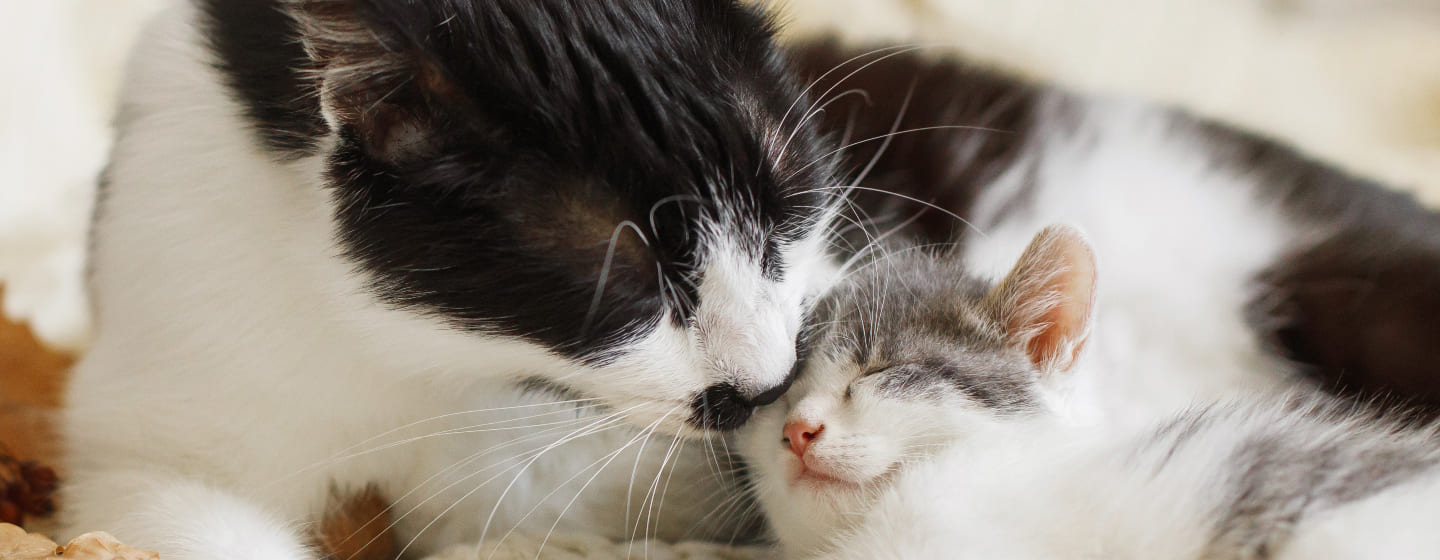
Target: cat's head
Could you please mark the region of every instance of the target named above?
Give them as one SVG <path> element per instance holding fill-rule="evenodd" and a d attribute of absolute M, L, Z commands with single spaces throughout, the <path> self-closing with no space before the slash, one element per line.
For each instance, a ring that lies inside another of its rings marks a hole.
<path fill-rule="evenodd" d="M 523 375 L 607 405 L 631 422 L 676 432 L 737 427 L 788 387 L 806 301 L 823 269 L 832 167 L 812 130 L 795 128 L 808 108 L 773 43 L 770 23 L 750 6 L 727 0 L 570 1 L 566 0 L 286 0 L 309 54 L 323 114 L 325 178 L 332 189 L 341 244 L 379 301 L 474 339 L 472 363 L 509 375 Z"/>
<path fill-rule="evenodd" d="M 1090 247 L 1078 231 L 1059 225 L 1038 233 L 1011 272 L 998 284 L 968 276 L 954 255 L 923 254 L 915 249 L 889 253 L 854 273 L 823 301 L 816 313 L 811 351 L 794 388 L 774 404 L 762 409 L 742 433 L 742 452 L 752 471 L 756 492 L 783 544 L 809 547 L 861 511 L 905 468 L 956 442 L 981 438 L 1015 422 L 1057 410 L 1053 383 L 1072 367 L 1087 337 L 1095 289 L 1095 265 Z"/>

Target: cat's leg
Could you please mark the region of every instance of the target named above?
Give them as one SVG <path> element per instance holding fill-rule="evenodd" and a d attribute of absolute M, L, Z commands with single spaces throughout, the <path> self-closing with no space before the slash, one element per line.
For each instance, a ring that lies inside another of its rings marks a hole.
<path fill-rule="evenodd" d="M 236 495 L 181 476 L 131 470 L 74 476 L 67 481 L 62 506 L 66 534 L 97 530 L 109 531 L 122 541 L 138 548 L 157 551 L 166 560 L 310 560 L 318 557 L 305 543 L 299 523 L 306 520 L 288 520 Z"/>

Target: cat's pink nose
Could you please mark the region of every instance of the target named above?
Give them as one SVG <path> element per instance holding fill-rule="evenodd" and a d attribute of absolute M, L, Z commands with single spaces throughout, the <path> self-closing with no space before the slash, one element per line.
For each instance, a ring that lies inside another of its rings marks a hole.
<path fill-rule="evenodd" d="M 803 459 L 806 450 L 811 443 L 820 435 L 824 428 L 823 424 L 814 424 L 799 420 L 794 420 L 786 423 L 783 429 L 784 438 L 796 456 Z"/>

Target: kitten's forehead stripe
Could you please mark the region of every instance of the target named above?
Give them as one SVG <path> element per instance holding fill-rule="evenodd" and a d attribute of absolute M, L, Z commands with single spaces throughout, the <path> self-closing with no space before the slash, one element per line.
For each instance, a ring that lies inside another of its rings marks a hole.
<path fill-rule="evenodd" d="M 854 274 L 847 283 L 827 296 L 816 319 L 824 324 L 822 328 L 829 354 L 854 364 L 862 376 L 874 376 L 875 389 L 884 397 L 907 399 L 941 399 L 957 394 L 972 403 L 998 413 L 1015 414 L 1037 410 L 1040 404 L 1035 371 L 1018 349 L 1011 347 L 986 308 L 985 298 L 990 283 L 968 276 L 959 259 L 913 251 L 896 251 L 881 255 Z"/>

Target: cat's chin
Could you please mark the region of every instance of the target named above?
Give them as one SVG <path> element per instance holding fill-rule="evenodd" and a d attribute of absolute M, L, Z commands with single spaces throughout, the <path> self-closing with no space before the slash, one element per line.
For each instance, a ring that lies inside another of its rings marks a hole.
<path fill-rule="evenodd" d="M 860 496 L 871 495 L 890 486 L 898 470 L 898 465 L 879 475 L 859 481 L 832 475 L 812 469 L 804 468 L 794 470 L 788 480 L 792 491 L 809 493 L 824 498 L 833 498 L 839 496 Z"/>

